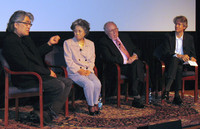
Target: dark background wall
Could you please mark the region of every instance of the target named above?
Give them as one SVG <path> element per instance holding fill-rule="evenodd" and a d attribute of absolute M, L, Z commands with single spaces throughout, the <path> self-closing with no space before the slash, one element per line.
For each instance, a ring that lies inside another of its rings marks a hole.
<path fill-rule="evenodd" d="M 150 75 L 152 83 L 152 85 L 157 85 L 156 82 L 156 78 L 157 70 L 159 66 L 159 62 L 153 56 L 153 52 L 156 47 L 160 44 L 161 44 L 163 40 L 163 35 L 168 32 L 133 32 L 127 31 L 129 32 L 121 32 L 130 34 L 131 38 L 132 38 L 133 42 L 142 52 L 143 53 L 142 58 L 144 60 L 149 64 L 150 68 Z M 62 38 L 61 39 L 58 45 L 61 47 L 64 41 L 65 40 L 73 37 L 73 32 L 44 32 L 40 31 L 42 32 L 31 32 L 30 34 L 32 38 L 35 42 L 37 46 L 38 46 L 44 43 L 48 42 L 49 38 L 54 35 L 58 35 Z M 197 56 L 198 64 L 200 64 L 200 18 L 200 1 L 198 0 L 196 0 L 196 32 L 189 32 L 190 34 L 194 36 L 195 42 L 196 52 Z M 96 62 L 98 66 L 100 63 L 98 59 L 99 45 L 102 45 L 98 43 L 99 39 L 104 35 L 104 32 L 98 32 L 94 31 L 96 32 L 90 32 L 87 38 L 91 40 L 95 43 L 96 49 L 97 58 Z M 5 32 L 0 32 L 0 47 L 2 47 L 3 37 L 4 39 L 5 33 Z"/>

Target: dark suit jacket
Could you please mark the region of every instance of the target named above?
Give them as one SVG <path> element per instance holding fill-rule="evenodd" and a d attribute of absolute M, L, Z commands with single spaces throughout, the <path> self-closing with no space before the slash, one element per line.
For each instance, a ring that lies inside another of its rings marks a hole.
<path fill-rule="evenodd" d="M 8 33 L 4 41 L 2 53 L 9 65 L 11 70 L 16 71 L 31 71 L 36 72 L 41 75 L 43 79 L 50 79 L 53 77 L 50 77 L 50 71 L 43 61 L 42 56 L 43 56 L 47 53 L 52 50 L 52 46 L 51 48 L 47 43 L 40 47 L 41 48 L 36 48 L 35 44 L 29 36 L 21 37 L 22 38 L 18 37 L 15 33 Z M 12 78 L 12 82 L 19 87 L 24 88 L 34 87 L 38 82 L 35 77 L 31 76 L 13 76 Z"/>
<path fill-rule="evenodd" d="M 104 37 L 100 39 L 101 51 L 102 56 L 103 60 L 107 62 L 108 63 L 112 63 L 123 64 L 123 58 L 120 52 L 111 39 L 107 36 Z M 120 33 L 119 36 L 120 39 L 131 56 L 134 52 L 135 53 L 140 57 L 140 52 L 133 43 L 130 38 L 128 34 L 122 33 Z"/>
<path fill-rule="evenodd" d="M 167 57 L 165 58 L 172 57 L 175 53 L 175 47 L 176 41 L 175 32 L 170 33 L 166 34 L 166 38 L 162 48 L 163 50 L 162 57 Z M 183 50 L 184 54 L 188 54 L 190 58 L 191 57 L 195 57 L 196 59 L 196 56 L 194 44 L 194 40 L 192 36 L 187 33 L 184 33 L 183 38 Z"/>

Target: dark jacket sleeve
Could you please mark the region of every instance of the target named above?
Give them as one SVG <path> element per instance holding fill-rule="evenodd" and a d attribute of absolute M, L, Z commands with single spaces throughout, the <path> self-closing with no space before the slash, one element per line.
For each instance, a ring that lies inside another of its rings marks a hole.
<path fill-rule="evenodd" d="M 46 43 L 45 43 L 42 45 L 38 47 L 36 47 L 34 42 L 33 41 L 30 36 L 27 36 L 22 39 L 24 39 L 26 43 L 30 43 L 28 44 L 34 48 L 32 49 L 36 48 L 37 50 L 34 51 L 38 51 L 39 49 L 39 52 L 41 56 L 45 56 L 46 54 L 52 50 L 53 50 L 53 46 L 50 46 Z"/>
<path fill-rule="evenodd" d="M 184 41 L 185 43 L 183 47 L 184 50 L 184 54 L 188 54 L 190 56 L 188 57 L 192 57 L 196 58 L 195 46 L 194 45 L 194 40 L 193 36 L 189 35 L 191 34 L 185 33 L 184 36 Z"/>
<path fill-rule="evenodd" d="M 117 47 L 116 49 L 113 43 L 112 45 L 107 37 L 103 37 L 100 41 L 101 47 L 100 46 L 101 52 L 101 56 L 102 60 L 108 63 L 112 63 L 123 64 L 123 58 L 120 53 L 119 54 Z"/>
<path fill-rule="evenodd" d="M 175 47 L 176 41 L 175 32 L 171 32 L 173 33 L 167 33 L 165 36 L 165 38 L 162 49 L 162 56 L 165 57 L 172 57 L 175 53 Z M 183 52 L 191 57 L 195 57 L 196 59 L 196 56 L 194 44 L 194 40 L 192 36 L 187 33 L 184 33 L 183 40 Z"/>
<path fill-rule="evenodd" d="M 175 45 L 174 47 L 175 43 L 175 36 L 173 41 L 172 36 L 173 38 L 172 33 L 170 33 L 172 34 L 168 33 L 166 34 L 165 35 L 164 39 L 164 43 L 163 43 L 161 48 L 162 50 L 162 57 L 164 57 L 164 58 L 173 56 L 175 53 Z M 174 33 L 173 33 L 174 35 L 176 34 Z"/>
<path fill-rule="evenodd" d="M 103 60 L 107 62 L 108 63 L 112 63 L 123 64 L 123 58 L 120 52 L 112 41 L 112 40 L 107 37 L 109 36 L 106 36 L 102 38 L 101 39 L 99 44 L 101 45 L 101 51 Z M 119 37 L 120 39 L 124 45 L 131 56 L 134 54 L 132 53 L 136 53 L 140 59 L 141 54 L 139 50 L 133 43 L 130 38 L 129 35 L 121 33 L 120 32 Z"/>
<path fill-rule="evenodd" d="M 139 48 L 136 47 L 128 34 L 120 33 L 120 38 L 128 51 L 131 56 L 134 54 L 132 53 L 136 53 L 139 58 L 141 58 L 141 50 L 140 52 Z"/>
<path fill-rule="evenodd" d="M 11 69 L 17 71 L 33 71 L 38 73 L 41 75 L 50 75 L 50 72 L 48 68 L 46 67 L 45 66 L 40 54 L 45 54 L 46 52 L 47 51 L 39 52 L 38 50 L 32 42 L 34 42 L 29 38 L 28 38 L 23 41 L 21 41 L 22 39 L 14 35 L 9 35 L 4 41 L 3 51 L 3 55 L 7 61 Z M 22 42 L 24 42 L 30 45 L 29 47 L 23 45 Z M 43 49 L 40 50 L 44 50 L 45 46 L 42 46 Z M 47 46 L 46 47 L 47 49 Z"/>

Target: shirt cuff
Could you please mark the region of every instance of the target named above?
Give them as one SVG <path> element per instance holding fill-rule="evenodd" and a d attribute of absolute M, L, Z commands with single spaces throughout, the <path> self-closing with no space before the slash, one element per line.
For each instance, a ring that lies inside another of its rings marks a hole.
<path fill-rule="evenodd" d="M 172 55 L 175 57 L 177 57 L 177 54 Z"/>

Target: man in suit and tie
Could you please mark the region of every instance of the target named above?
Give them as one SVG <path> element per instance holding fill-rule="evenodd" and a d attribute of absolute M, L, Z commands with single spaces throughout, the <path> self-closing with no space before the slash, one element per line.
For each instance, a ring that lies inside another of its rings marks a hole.
<path fill-rule="evenodd" d="M 53 45 L 58 43 L 60 36 L 55 36 L 51 37 L 47 43 L 45 43 L 38 48 L 37 48 L 35 44 L 29 35 L 29 32 L 33 22 L 34 18 L 31 13 L 19 10 L 17 11 L 11 16 L 6 30 L 7 34 L 4 41 L 2 54 L 8 63 L 12 71 L 30 71 L 38 73 L 42 77 L 43 83 L 43 100 L 44 110 L 43 114 L 44 118 L 44 124 L 48 124 L 52 122 L 53 119 L 57 117 L 59 112 L 62 108 L 70 92 L 72 84 L 72 80 L 67 78 L 62 77 L 58 77 L 53 71 L 48 68 L 44 61 L 42 57 L 46 54 L 53 49 Z M 15 86 L 21 89 L 26 89 L 36 87 L 38 87 L 38 81 L 35 77 L 31 76 L 27 76 L 23 75 L 24 76 L 12 76 L 12 81 Z M 37 106 L 33 112 L 31 112 L 31 116 L 35 117 L 39 119 L 39 110 Z"/>
<path fill-rule="evenodd" d="M 183 66 L 184 63 L 190 60 L 196 62 L 196 57 L 194 44 L 194 40 L 192 36 L 185 32 L 185 30 L 188 26 L 188 22 L 186 17 L 184 16 L 176 16 L 173 21 L 175 25 L 175 32 L 173 32 L 166 34 L 166 37 L 162 47 L 162 53 L 161 58 L 163 58 L 167 67 L 167 70 L 165 75 L 166 81 L 165 86 L 166 84 L 166 87 L 162 95 L 162 99 L 170 100 L 169 99 L 169 92 L 172 84 L 175 80 L 174 91 L 175 89 L 175 95 L 173 101 L 173 103 L 177 105 L 181 105 L 182 103 L 182 101 L 179 95 L 179 90 L 181 87 L 181 82 Z"/>
<path fill-rule="evenodd" d="M 141 55 L 138 49 L 135 47 L 130 38 L 127 34 L 122 34 L 124 33 L 119 34 L 117 26 L 114 22 L 106 22 L 104 26 L 104 30 L 106 35 L 101 39 L 100 38 L 101 51 L 103 59 L 106 63 L 116 63 L 120 65 L 122 74 L 125 74 L 129 79 L 130 84 L 132 88 L 134 99 L 132 103 L 132 106 L 138 108 L 144 108 L 144 106 L 141 100 L 141 97 L 138 91 L 139 86 L 141 86 L 140 83 L 144 83 L 144 65 L 142 61 L 138 59 Z"/>

